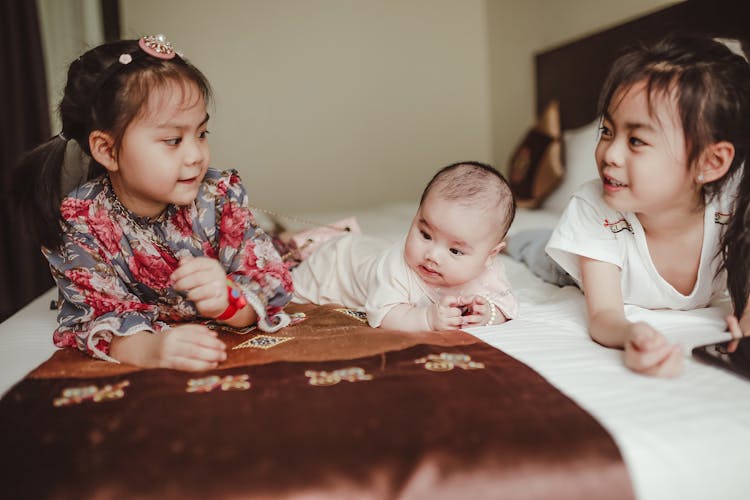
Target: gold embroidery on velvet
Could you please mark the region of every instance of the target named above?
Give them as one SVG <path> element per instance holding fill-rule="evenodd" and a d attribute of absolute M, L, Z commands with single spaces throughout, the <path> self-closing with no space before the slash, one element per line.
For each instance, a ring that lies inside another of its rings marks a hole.
<path fill-rule="evenodd" d="M 315 386 L 329 386 L 337 384 L 343 380 L 345 381 L 352 382 L 372 380 L 372 375 L 366 374 L 363 368 L 355 367 L 350 367 L 329 372 L 308 370 L 304 373 L 309 379 L 309 384 Z"/>
<path fill-rule="evenodd" d="M 281 337 L 262 335 L 258 335 L 248 340 L 243 342 L 232 348 L 234 350 L 244 348 L 249 348 L 268 349 L 276 346 L 279 344 L 293 339 L 295 337 Z"/>
<path fill-rule="evenodd" d="M 222 377 L 216 375 L 195 379 L 190 379 L 187 383 L 186 393 L 205 393 L 220 389 L 223 391 L 236 390 L 248 390 L 251 385 L 249 381 L 249 375 L 245 374 L 239 375 L 229 375 Z"/>
<path fill-rule="evenodd" d="M 442 353 L 439 355 L 432 354 L 414 361 L 418 364 L 424 364 L 425 369 L 438 372 L 449 371 L 457 367 L 465 370 L 474 369 L 485 369 L 484 363 L 471 361 L 471 357 L 464 354 Z"/>
<path fill-rule="evenodd" d="M 367 316 L 365 312 L 355 310 L 346 308 L 339 308 L 337 309 L 333 309 L 337 312 L 339 312 L 365 323 L 367 322 Z"/>
<path fill-rule="evenodd" d="M 126 380 L 113 385 L 109 384 L 105 385 L 101 389 L 94 385 L 79 387 L 66 388 L 62 392 L 61 397 L 54 399 L 53 406 L 58 407 L 80 404 L 87 401 L 100 402 L 124 398 L 124 388 L 131 384 Z"/>

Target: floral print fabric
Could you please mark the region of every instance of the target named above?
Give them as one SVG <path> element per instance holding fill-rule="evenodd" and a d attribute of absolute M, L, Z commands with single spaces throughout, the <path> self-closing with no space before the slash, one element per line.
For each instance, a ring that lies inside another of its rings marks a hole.
<path fill-rule="evenodd" d="M 193 204 L 178 207 L 171 205 L 159 216 L 151 219 L 139 217 L 127 211 L 117 199 L 106 176 L 95 179 L 75 189 L 61 204 L 63 243 L 57 250 L 42 248 L 60 292 L 58 326 L 53 335 L 54 344 L 61 347 L 75 347 L 96 357 L 114 361 L 108 354 L 112 335 L 129 335 L 140 331 L 161 332 L 172 322 L 201 321 L 193 303 L 171 286 L 169 277 L 184 256 L 203 256 L 218 259 L 227 274 L 243 291 L 249 303 L 257 312 L 261 330 L 274 331 L 289 323 L 289 318 L 281 310 L 291 299 L 292 283 L 290 274 L 267 234 L 257 227 L 248 206 L 247 195 L 236 170 L 219 171 L 209 168 Z"/>

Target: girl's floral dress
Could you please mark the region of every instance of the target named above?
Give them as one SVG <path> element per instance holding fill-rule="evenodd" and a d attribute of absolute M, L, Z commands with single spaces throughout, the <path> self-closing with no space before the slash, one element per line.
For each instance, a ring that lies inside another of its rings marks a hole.
<path fill-rule="evenodd" d="M 193 204 L 183 206 L 170 205 L 157 218 L 143 218 L 130 213 L 117 199 L 106 174 L 77 188 L 62 201 L 61 210 L 63 233 L 61 246 L 53 250 L 42 248 L 60 292 L 58 324 L 53 336 L 54 343 L 61 347 L 75 347 L 95 357 L 115 361 L 108 354 L 112 335 L 128 335 L 141 331 L 159 332 L 168 328 L 170 323 L 202 321 L 193 303 L 171 286 L 169 276 L 178 266 L 180 257 L 192 255 L 218 259 L 229 277 L 242 289 L 248 302 L 259 315 L 258 326 L 265 331 L 274 331 L 288 324 L 290 319 L 281 309 L 289 302 L 293 288 L 290 274 L 267 234 L 257 227 L 249 209 L 246 193 L 236 170 L 219 171 L 209 168 Z"/>

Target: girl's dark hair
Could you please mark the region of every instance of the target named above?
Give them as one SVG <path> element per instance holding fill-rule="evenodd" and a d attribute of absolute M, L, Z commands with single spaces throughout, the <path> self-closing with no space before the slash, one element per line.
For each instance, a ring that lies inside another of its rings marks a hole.
<path fill-rule="evenodd" d="M 732 142 L 736 153 L 726 175 L 703 186 L 704 193 L 710 198 L 721 192 L 725 184 L 746 161 L 750 147 L 750 66 L 745 58 L 734 53 L 721 43 L 705 37 L 669 37 L 650 45 L 641 45 L 630 49 L 617 59 L 611 69 L 600 96 L 599 111 L 603 116 L 617 92 L 645 80 L 649 105 L 654 94 L 666 95 L 675 90 L 680 118 L 688 150 L 688 165 L 694 165 L 707 146 L 722 141 Z M 741 315 L 744 310 L 750 290 L 750 233 L 746 228 L 750 227 L 750 174 L 745 167 L 735 208 L 721 241 L 722 269 L 727 271 L 728 285 L 736 314 Z"/>
<path fill-rule="evenodd" d="M 88 174 L 82 177 L 90 179 L 105 173 L 104 167 L 90 157 L 89 134 L 96 130 L 107 132 L 114 139 L 114 153 L 118 154 L 122 139 L 128 126 L 142 111 L 152 90 L 177 82 L 186 93 L 189 86 L 195 85 L 207 104 L 211 97 L 211 89 L 205 75 L 178 54 L 171 59 L 162 59 L 149 55 L 140 48 L 137 40 L 122 40 L 101 45 L 88 51 L 71 63 L 68 70 L 66 86 L 58 110 L 62 125 L 62 132 L 24 155 L 14 173 L 12 191 L 20 216 L 31 222 L 28 226 L 37 243 L 53 249 L 61 244 L 60 204 L 66 193 L 62 192 L 62 170 L 68 140 L 74 141 L 89 157 Z M 131 62 L 123 63 L 120 59 L 125 54 L 130 56 Z"/>

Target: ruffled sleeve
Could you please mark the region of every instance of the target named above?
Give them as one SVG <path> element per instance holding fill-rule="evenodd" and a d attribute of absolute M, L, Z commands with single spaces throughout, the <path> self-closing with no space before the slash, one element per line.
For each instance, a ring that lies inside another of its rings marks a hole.
<path fill-rule="evenodd" d="M 65 222 L 66 231 L 63 235 L 63 244 L 57 251 L 42 249 L 49 262 L 52 275 L 57 284 L 61 298 L 58 314 L 58 325 L 53 335 L 53 342 L 60 347 L 74 347 L 96 358 L 118 362 L 109 356 L 109 348 L 113 335 L 128 335 L 141 331 L 157 332 L 166 327 L 165 323 L 158 321 L 159 312 L 157 307 L 143 302 L 131 292 L 110 263 L 105 258 L 106 253 L 100 246 L 100 242 L 89 233 L 81 231 L 79 225 Z"/>

